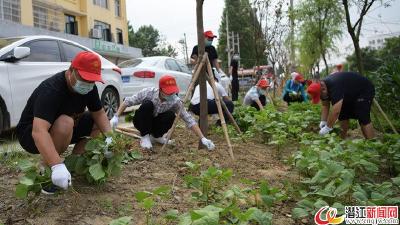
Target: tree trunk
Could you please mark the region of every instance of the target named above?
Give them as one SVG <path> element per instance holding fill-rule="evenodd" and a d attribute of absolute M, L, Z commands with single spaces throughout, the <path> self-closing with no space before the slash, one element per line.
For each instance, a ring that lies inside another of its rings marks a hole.
<path fill-rule="evenodd" d="M 207 98 L 207 94 L 206 77 L 205 70 L 206 66 L 204 66 L 201 73 L 199 78 L 200 92 L 200 128 L 204 136 L 207 136 L 208 128 L 208 117 Z M 199 63 L 205 51 L 205 40 L 204 36 L 203 17 L 203 0 L 196 0 L 197 2 L 196 6 L 197 20 L 197 25 L 198 47 L 198 63 Z M 199 142 L 199 149 L 202 148 L 202 144 L 203 143 Z"/>
<path fill-rule="evenodd" d="M 329 74 L 329 67 L 327 63 L 326 56 L 326 55 L 327 54 L 323 53 L 321 54 L 325 65 L 326 71 L 325 73 L 327 77 Z"/>

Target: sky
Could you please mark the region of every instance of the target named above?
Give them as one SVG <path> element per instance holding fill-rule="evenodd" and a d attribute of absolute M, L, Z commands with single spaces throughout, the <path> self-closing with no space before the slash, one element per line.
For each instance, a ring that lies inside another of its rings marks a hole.
<path fill-rule="evenodd" d="M 135 31 L 142 25 L 153 25 L 160 33 L 167 42 L 175 47 L 179 53 L 178 58 L 183 58 L 181 46 L 178 42 L 184 37 L 184 33 L 186 34 L 189 56 L 193 47 L 197 42 L 196 7 L 196 0 L 127 0 L 127 11 L 128 19 L 132 25 Z M 368 39 L 380 34 L 393 33 L 400 32 L 400 0 L 383 0 L 382 3 L 390 2 L 391 6 L 387 8 L 378 1 L 372 7 L 371 11 L 366 17 L 363 28 L 360 42 L 362 47 L 368 45 Z M 204 30 L 211 30 L 218 35 L 218 30 L 220 25 L 224 4 L 224 0 L 205 0 L 203 7 L 203 18 Z M 331 56 L 330 63 L 337 63 L 343 61 L 346 55 L 352 53 L 352 43 L 345 26 L 342 40 L 338 41 L 337 45 L 340 52 Z M 217 46 L 218 38 L 213 43 Z M 352 9 L 352 13 L 356 13 L 356 9 Z"/>

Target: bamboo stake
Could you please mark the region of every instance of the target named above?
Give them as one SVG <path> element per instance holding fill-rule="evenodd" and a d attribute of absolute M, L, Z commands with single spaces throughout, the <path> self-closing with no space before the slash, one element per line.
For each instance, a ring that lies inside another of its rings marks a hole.
<path fill-rule="evenodd" d="M 137 134 L 135 135 L 140 135 L 140 131 L 136 130 L 138 129 L 130 128 L 119 127 L 121 126 L 117 127 L 118 130 L 119 128 L 119 130 L 127 132 Z"/>
<path fill-rule="evenodd" d="M 204 53 L 201 62 L 200 62 L 198 67 L 194 74 L 185 96 L 183 100 L 183 106 L 190 97 L 193 89 L 194 89 L 195 85 L 196 82 L 199 77 L 200 73 L 201 72 L 203 67 L 206 62 L 206 59 L 208 59 L 208 57 L 207 53 Z M 165 149 L 166 145 L 170 139 L 175 129 L 177 123 L 179 119 L 181 113 L 184 107 L 184 106 L 181 108 L 180 108 L 178 113 L 171 127 L 167 133 L 166 138 L 166 143 L 162 146 L 161 151 L 162 151 Z"/>
<path fill-rule="evenodd" d="M 398 133 L 394 126 L 389 119 L 386 114 L 381 107 L 378 102 L 377 102 L 375 98 L 374 97 L 373 102 L 377 107 L 380 113 L 382 114 L 389 125 L 394 133 L 397 134 L 398 134 Z"/>
<path fill-rule="evenodd" d="M 117 132 L 133 138 L 141 139 L 141 136 L 131 133 L 123 131 L 117 128 L 114 130 Z"/>
<path fill-rule="evenodd" d="M 210 84 L 213 90 L 214 94 L 214 96 L 218 111 L 221 123 L 225 136 L 228 146 L 228 150 L 231 158 L 233 162 L 235 160 L 234 157 L 232 147 L 228 133 L 228 132 L 224 116 L 223 115 L 221 104 L 218 92 L 216 87 L 215 82 L 212 71 L 210 63 L 207 57 L 206 63 L 207 67 L 208 75 L 209 80 L 211 80 Z"/>
<path fill-rule="evenodd" d="M 231 113 L 229 111 L 225 103 L 221 98 L 220 100 L 221 104 L 223 108 L 228 116 L 229 120 L 231 121 L 234 126 L 236 130 L 239 134 L 243 134 L 242 133 L 239 127 Z"/>

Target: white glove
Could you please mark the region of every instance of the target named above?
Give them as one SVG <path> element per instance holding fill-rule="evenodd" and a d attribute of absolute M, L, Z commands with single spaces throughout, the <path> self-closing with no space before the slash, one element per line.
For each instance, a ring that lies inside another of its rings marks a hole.
<path fill-rule="evenodd" d="M 70 187 L 72 184 L 71 179 L 71 175 L 67 169 L 64 163 L 59 163 L 61 164 L 57 164 L 51 167 L 52 173 L 51 175 L 52 183 L 57 186 L 63 188 L 61 189 L 67 190 L 69 185 Z"/>
<path fill-rule="evenodd" d="M 109 146 L 112 142 L 113 141 L 112 137 L 107 137 L 105 140 L 106 146 Z"/>
<path fill-rule="evenodd" d="M 104 149 L 104 154 L 105 158 L 110 159 L 113 155 L 113 153 L 112 152 L 108 150 L 109 144 L 110 146 L 113 140 L 112 137 L 108 137 L 105 139 L 105 143 L 106 145 Z"/>
<path fill-rule="evenodd" d="M 112 129 L 115 129 L 117 127 L 119 119 L 119 117 L 115 114 L 111 120 L 110 121 L 110 125 Z"/>
<path fill-rule="evenodd" d="M 201 141 L 203 145 L 207 147 L 208 150 L 213 150 L 215 147 L 214 143 L 210 140 L 204 137 L 200 139 L 202 140 Z"/>
<path fill-rule="evenodd" d="M 320 130 L 321 129 L 326 125 L 327 125 L 327 121 L 321 121 L 319 125 Z"/>
<path fill-rule="evenodd" d="M 320 136 L 321 135 L 325 135 L 329 133 L 333 128 L 331 128 L 326 125 L 319 131 Z"/>
<path fill-rule="evenodd" d="M 296 91 L 292 91 L 293 96 L 294 95 L 297 95 L 297 92 Z"/>

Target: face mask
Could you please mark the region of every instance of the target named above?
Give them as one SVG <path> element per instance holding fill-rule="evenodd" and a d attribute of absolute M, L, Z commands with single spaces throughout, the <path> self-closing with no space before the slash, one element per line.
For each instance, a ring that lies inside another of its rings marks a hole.
<path fill-rule="evenodd" d="M 257 89 L 258 94 L 261 95 L 266 95 L 266 91 L 262 89 Z"/>
<path fill-rule="evenodd" d="M 74 76 L 76 80 L 76 82 L 74 86 L 72 86 L 73 90 L 79 94 L 84 95 L 90 92 L 93 88 L 95 84 L 93 83 L 89 83 L 82 81 L 78 80 L 76 77 L 75 72 L 73 72 Z"/>
<path fill-rule="evenodd" d="M 213 41 L 211 40 L 206 39 L 205 44 L 205 46 L 211 46 Z"/>
<path fill-rule="evenodd" d="M 176 94 L 171 94 L 173 95 L 164 95 L 163 97 L 166 101 L 171 102 L 175 101 L 178 97 Z"/>

